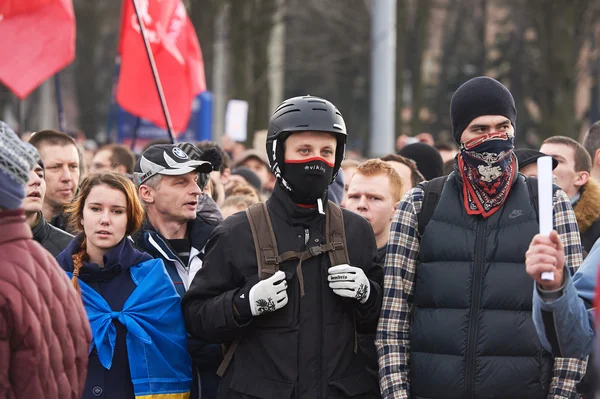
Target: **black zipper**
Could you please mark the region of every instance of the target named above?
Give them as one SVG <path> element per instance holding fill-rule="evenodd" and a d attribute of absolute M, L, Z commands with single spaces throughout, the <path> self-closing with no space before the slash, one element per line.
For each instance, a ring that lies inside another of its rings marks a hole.
<path fill-rule="evenodd" d="M 475 347 L 478 323 L 478 315 L 480 303 L 483 270 L 484 266 L 484 251 L 485 247 L 484 242 L 484 233 L 487 220 L 482 221 L 484 222 L 479 222 L 476 231 L 475 254 L 475 259 L 473 275 L 473 284 L 469 322 L 468 341 L 467 345 L 465 383 L 466 387 L 465 394 L 465 399 L 473 399 L 474 371 L 476 358 Z"/>

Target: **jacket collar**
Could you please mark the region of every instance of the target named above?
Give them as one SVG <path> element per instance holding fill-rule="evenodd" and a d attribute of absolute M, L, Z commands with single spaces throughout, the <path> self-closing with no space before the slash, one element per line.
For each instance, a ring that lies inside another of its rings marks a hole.
<path fill-rule="evenodd" d="M 579 228 L 581 233 L 585 232 L 600 216 L 600 186 L 591 177 L 580 191 L 580 198 L 573 206 Z"/>
<path fill-rule="evenodd" d="M 199 204 L 197 212 L 198 218 L 210 225 L 216 226 L 223 221 L 223 217 L 220 211 L 218 206 L 211 197 L 206 194 L 201 195 Z"/>
<path fill-rule="evenodd" d="M 8 210 L 0 211 L 0 224 L 6 233 L 4 234 L 0 234 L 0 244 L 12 241 L 32 238 L 31 230 L 26 222 L 25 213 L 23 209 L 17 209 L 13 210 Z"/>
<path fill-rule="evenodd" d="M 79 274 L 84 281 L 101 281 L 108 280 L 126 270 L 132 266 L 151 259 L 151 256 L 134 248 L 128 237 L 124 237 L 118 244 L 107 252 L 104 256 L 104 268 L 94 263 L 84 262 Z M 68 271 L 72 271 L 74 268 L 72 256 L 78 251 L 84 236 L 80 233 L 59 255 L 57 258 L 58 263 Z"/>
<path fill-rule="evenodd" d="M 41 212 L 37 213 L 38 218 L 37 223 L 33 226 L 32 231 L 33 236 L 34 240 L 38 242 L 42 242 L 47 239 L 50 233 L 50 226 L 43 216 Z"/>
<path fill-rule="evenodd" d="M 65 215 L 61 212 L 51 218 L 49 224 L 62 230 L 70 232 L 68 229 L 67 222 Z"/>
<path fill-rule="evenodd" d="M 190 239 L 191 247 L 196 248 L 199 252 L 203 249 L 210 235 L 215 227 L 206 223 L 198 216 L 193 220 L 189 222 L 188 221 L 186 235 Z M 164 251 L 168 251 L 169 256 L 175 259 L 177 256 L 168 243 L 168 240 L 152 225 L 150 221 L 146 218 L 141 229 L 133 238 L 137 247 L 149 250 L 147 242 L 147 236 L 155 236 L 159 238 L 158 242 L 164 242 L 165 248 L 163 248 Z"/>
<path fill-rule="evenodd" d="M 317 208 L 308 208 L 300 206 L 293 202 L 291 198 L 284 191 L 284 189 L 277 184 L 272 194 L 267 201 L 267 205 L 277 217 L 294 225 L 308 226 L 325 220 L 325 215 L 319 213 Z M 325 212 L 327 208 L 327 197 L 325 197 L 324 202 Z"/>

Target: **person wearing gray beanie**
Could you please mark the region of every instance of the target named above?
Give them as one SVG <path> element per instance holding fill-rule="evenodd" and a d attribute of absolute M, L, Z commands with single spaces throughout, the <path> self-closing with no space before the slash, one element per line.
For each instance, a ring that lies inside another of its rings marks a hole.
<path fill-rule="evenodd" d="M 520 174 L 513 149 L 517 114 L 513 96 L 500 82 L 488 77 L 477 77 L 461 85 L 452 96 L 450 111 L 454 139 L 461 146 L 451 173 L 420 184 L 406 193 L 394 213 L 384 262 L 385 290 L 376 339 L 382 396 L 432 398 L 468 397 L 545 399 L 549 397 L 575 397 L 577 384 L 585 371 L 584 361 L 553 357 L 535 332 L 540 323 L 534 323 L 532 299 L 539 292 L 527 274 L 525 260 L 539 227 L 535 194 L 536 182 Z M 565 269 L 573 274 L 582 261 L 582 252 L 575 214 L 566 193 L 556 187 L 552 195 L 554 222 L 553 237 L 564 244 Z"/>
<path fill-rule="evenodd" d="M 25 188 L 29 180 L 29 172 L 39 160 L 39 155 L 36 149 L 29 144 L 22 142 L 12 129 L 4 122 L 0 121 L 0 208 L 7 209 L 15 209 L 20 208 L 25 195 Z"/>
<path fill-rule="evenodd" d="M 91 335 L 88 319 L 80 296 L 71 285 L 65 273 L 56 262 L 55 257 L 33 239 L 30 227 L 26 221 L 25 210 L 22 205 L 31 171 L 39 159 L 37 151 L 32 145 L 22 142 L 7 124 L 0 121 L 0 324 L 0 378 L 0 398 L 18 398 L 77 399 L 82 397 L 85 384 Z"/>

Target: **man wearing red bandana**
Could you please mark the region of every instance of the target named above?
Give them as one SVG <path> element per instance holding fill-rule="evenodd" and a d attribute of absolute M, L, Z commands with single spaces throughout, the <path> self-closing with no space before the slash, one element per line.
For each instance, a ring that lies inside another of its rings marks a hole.
<path fill-rule="evenodd" d="M 480 76 L 462 84 L 453 95 L 450 108 L 454 139 L 461 147 L 452 173 L 440 182 L 440 195 L 434 198 L 427 187 L 435 182 L 424 182 L 406 194 L 395 214 L 390 233 L 385 264 L 384 295 L 376 342 L 379 357 L 381 393 L 384 399 L 399 398 L 428 399 L 523 398 L 534 399 L 575 397 L 577 383 L 585 370 L 585 363 L 574 359 L 555 358 L 543 348 L 537 336 L 532 317 L 532 284 L 526 272 L 525 255 L 532 238 L 540 229 L 531 189 L 525 177 L 519 173 L 514 148 L 516 113 L 514 100 L 508 89 L 496 80 Z M 572 274 L 582 261 L 581 245 L 575 216 L 566 193 L 554 187 L 554 227 L 564 245 L 565 263 Z M 428 221 L 421 220 L 422 209 L 427 209 Z"/>

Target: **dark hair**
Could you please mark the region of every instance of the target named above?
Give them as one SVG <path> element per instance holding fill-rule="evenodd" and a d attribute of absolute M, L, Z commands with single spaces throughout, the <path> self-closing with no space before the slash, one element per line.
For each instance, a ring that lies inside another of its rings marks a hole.
<path fill-rule="evenodd" d="M 138 197 L 135 185 L 124 175 L 112 172 L 101 172 L 92 175 L 84 180 L 77 195 L 71 204 L 67 207 L 65 211 L 68 216 L 68 223 L 72 231 L 80 233 L 84 231 L 81 224 L 85 202 L 91 191 L 95 187 L 101 185 L 106 185 L 112 188 L 120 191 L 125 195 L 127 204 L 127 222 L 126 235 L 130 235 L 141 228 L 144 216 L 144 211 Z M 79 290 L 78 275 L 84 260 L 87 259 L 87 240 L 85 234 L 78 251 L 72 255 L 74 267 L 72 282 L 75 288 Z"/>
<path fill-rule="evenodd" d="M 583 140 L 583 146 L 588 152 L 592 160 L 593 165 L 596 153 L 600 148 L 600 120 L 592 124 L 586 133 Z"/>
<path fill-rule="evenodd" d="M 443 175 L 448 175 L 454 171 L 454 159 L 450 159 L 443 163 Z"/>
<path fill-rule="evenodd" d="M 45 144 L 65 146 L 69 145 L 73 145 L 77 147 L 75 140 L 67 134 L 54 130 L 44 130 L 37 132 L 33 133 L 28 143 L 40 150 L 41 145 Z"/>
<path fill-rule="evenodd" d="M 584 147 L 584 146 L 575 140 L 569 137 L 563 136 L 552 136 L 545 140 L 542 144 L 559 144 L 568 146 L 574 150 L 574 167 L 576 172 L 583 171 L 590 173 L 592 165 L 592 161 L 590 156 Z"/>
<path fill-rule="evenodd" d="M 219 169 L 219 173 L 223 173 L 225 169 L 231 169 L 231 164 L 232 162 L 229 156 L 223 149 L 220 145 L 212 141 L 205 140 L 196 144 L 196 148 L 197 147 L 202 150 L 213 149 L 217 150 L 221 157 L 221 163 Z"/>
<path fill-rule="evenodd" d="M 379 158 L 381 160 L 386 162 L 391 161 L 401 163 L 407 166 L 411 169 L 411 182 L 412 188 L 416 187 L 420 183 L 425 180 L 425 179 L 421 173 L 418 169 L 416 163 L 413 161 L 400 155 L 394 154 L 392 153 Z"/>
<path fill-rule="evenodd" d="M 120 165 L 124 166 L 127 174 L 133 174 L 135 162 L 135 155 L 125 146 L 118 144 L 109 144 L 101 147 L 98 151 L 107 150 L 111 152 L 110 160 L 111 164 L 111 167 L 116 167 Z"/>

